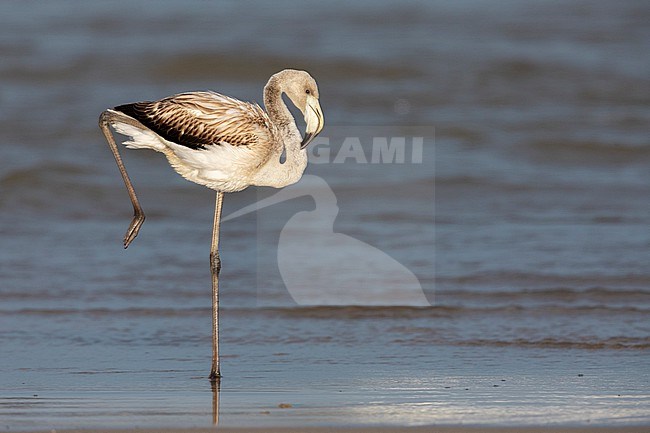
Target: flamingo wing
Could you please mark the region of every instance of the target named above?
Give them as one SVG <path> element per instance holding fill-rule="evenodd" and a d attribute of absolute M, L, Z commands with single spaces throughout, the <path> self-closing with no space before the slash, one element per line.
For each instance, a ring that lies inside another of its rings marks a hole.
<path fill-rule="evenodd" d="M 166 140 L 196 150 L 202 150 L 214 145 L 225 143 L 235 146 L 254 146 L 265 141 L 272 142 L 278 136 L 274 126 L 267 115 L 259 105 L 245 102 L 214 92 L 205 91 L 181 93 L 156 101 L 139 102 L 117 106 L 114 109 L 133 118 Z"/>

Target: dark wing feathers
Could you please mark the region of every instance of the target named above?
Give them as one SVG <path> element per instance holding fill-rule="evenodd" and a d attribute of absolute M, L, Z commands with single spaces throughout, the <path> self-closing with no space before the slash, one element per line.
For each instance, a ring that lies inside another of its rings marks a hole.
<path fill-rule="evenodd" d="M 246 145 L 254 145 L 261 141 L 272 140 L 276 137 L 275 128 L 264 111 L 257 105 L 247 103 L 212 92 L 191 92 L 175 95 L 155 102 L 139 102 L 117 106 L 114 110 L 121 112 L 136 120 L 166 140 L 193 149 L 204 149 L 208 146 L 225 142 L 235 146 Z"/>
<path fill-rule="evenodd" d="M 138 102 L 136 103 L 126 104 L 114 107 L 114 109 L 123 113 L 137 120 L 142 124 L 166 140 L 194 149 L 205 149 L 206 142 L 199 137 L 193 134 L 184 134 L 181 130 L 177 129 L 162 121 L 154 115 L 151 115 L 153 102 Z"/>

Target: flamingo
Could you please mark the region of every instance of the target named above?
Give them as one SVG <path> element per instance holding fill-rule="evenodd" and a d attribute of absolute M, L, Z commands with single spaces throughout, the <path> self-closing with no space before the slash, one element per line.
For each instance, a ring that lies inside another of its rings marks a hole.
<path fill-rule="evenodd" d="M 134 215 L 123 240 L 124 249 L 128 247 L 138 234 L 145 216 L 122 160 L 110 127 L 120 134 L 129 137 L 123 144 L 132 149 L 151 149 L 164 154 L 172 168 L 185 179 L 216 191 L 216 199 L 210 255 L 210 266 L 212 281 L 212 361 L 209 379 L 214 383 L 221 379 L 219 355 L 219 278 L 221 263 L 218 249 L 223 193 L 238 192 L 250 186 L 267 186 L 279 188 L 296 183 L 301 177 L 308 163 L 306 147 L 322 130 L 324 123 L 316 81 L 305 71 L 286 69 L 271 76 L 264 88 L 264 104 L 266 112 L 257 104 L 245 102 L 211 91 L 200 91 L 181 93 L 155 101 L 136 102 L 117 106 L 102 112 L 99 118 L 99 124 L 112 152 L 133 206 Z M 282 98 L 284 93 L 302 113 L 306 124 L 304 138 L 300 133 L 293 117 Z"/>

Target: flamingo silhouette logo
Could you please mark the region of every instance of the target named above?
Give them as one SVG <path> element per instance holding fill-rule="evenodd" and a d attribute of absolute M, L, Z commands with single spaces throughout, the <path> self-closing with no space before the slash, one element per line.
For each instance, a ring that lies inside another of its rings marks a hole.
<path fill-rule="evenodd" d="M 325 180 L 315 175 L 304 175 L 299 182 L 283 189 L 271 196 L 239 210 L 223 218 L 224 222 L 281 202 L 304 196 L 312 196 L 316 205 L 315 210 L 298 212 L 287 221 L 280 233 L 277 251 L 278 268 L 288 292 L 298 305 L 308 306 L 319 305 L 340 306 L 344 305 L 383 306 L 431 306 L 417 277 L 405 266 L 381 250 L 346 234 L 334 232 L 334 224 L 339 210 L 335 194 Z"/>

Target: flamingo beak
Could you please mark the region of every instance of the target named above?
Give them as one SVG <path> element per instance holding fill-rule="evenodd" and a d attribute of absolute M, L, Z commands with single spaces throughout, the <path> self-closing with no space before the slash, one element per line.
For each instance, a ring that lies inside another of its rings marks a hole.
<path fill-rule="evenodd" d="M 308 95 L 307 100 L 304 117 L 306 124 L 305 135 L 301 143 L 301 149 L 306 148 L 309 143 L 320 133 L 324 125 L 324 119 L 318 99 L 312 95 Z"/>

